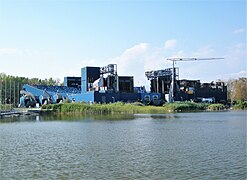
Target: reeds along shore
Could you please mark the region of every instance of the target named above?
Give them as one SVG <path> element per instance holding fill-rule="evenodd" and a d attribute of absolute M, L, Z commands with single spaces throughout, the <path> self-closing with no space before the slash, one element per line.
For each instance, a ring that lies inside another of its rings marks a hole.
<path fill-rule="evenodd" d="M 176 112 L 198 111 L 209 110 L 224 110 L 225 106 L 222 104 L 211 104 L 199 103 L 185 102 L 171 103 L 167 103 L 162 106 L 144 106 L 143 104 L 139 103 L 128 103 L 116 102 L 118 103 L 102 104 L 98 104 L 76 103 L 68 103 L 54 104 L 44 105 L 41 110 L 50 110 L 59 113 L 73 113 L 96 114 L 112 114 L 116 113 L 125 114 L 139 114 L 143 113 L 144 114 L 148 114 Z"/>

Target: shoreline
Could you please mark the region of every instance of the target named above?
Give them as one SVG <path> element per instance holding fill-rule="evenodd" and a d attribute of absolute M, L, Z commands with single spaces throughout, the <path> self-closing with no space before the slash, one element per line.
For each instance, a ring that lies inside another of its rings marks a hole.
<path fill-rule="evenodd" d="M 144 106 L 143 104 L 139 103 L 128 103 L 116 102 L 118 103 L 102 104 L 97 104 L 75 103 L 70 103 L 52 104 L 43 106 L 41 109 L 42 113 L 47 111 L 56 113 L 60 114 L 72 114 L 76 113 L 85 114 L 154 114 L 171 113 L 184 112 L 207 111 L 218 111 L 227 110 L 227 108 L 222 104 L 215 104 L 195 103 L 189 102 L 167 103 L 162 106 Z"/>
<path fill-rule="evenodd" d="M 41 110 L 42 109 L 29 109 L 24 108 L 18 109 L 18 108 L 16 109 L 4 110 L 0 110 L 0 119 L 8 118 L 12 118 L 16 117 L 25 116 L 37 115 L 40 114 Z"/>
<path fill-rule="evenodd" d="M 97 104 L 75 103 L 71 103 L 51 104 L 45 105 L 40 108 L 19 108 L 7 110 L 0 110 L 0 119 L 7 118 L 11 118 L 23 116 L 39 115 L 60 114 L 65 114 L 70 115 L 74 114 L 89 115 L 109 115 L 120 114 L 124 115 L 145 114 L 166 114 L 170 113 L 203 112 L 221 111 L 236 110 L 241 110 L 241 109 L 234 109 L 231 107 L 227 107 L 222 104 L 209 104 L 201 103 L 185 102 L 167 103 L 162 106 L 145 106 L 140 103 L 128 103 L 116 102 L 118 103 L 102 104 Z M 247 109 L 242 109 L 243 110 Z"/>

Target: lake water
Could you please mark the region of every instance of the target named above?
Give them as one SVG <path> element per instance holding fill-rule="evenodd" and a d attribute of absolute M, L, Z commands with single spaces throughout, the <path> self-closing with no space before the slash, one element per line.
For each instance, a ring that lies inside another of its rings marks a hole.
<path fill-rule="evenodd" d="M 0 127 L 0 179 L 121 179 L 236 179 L 238 180 L 247 178 L 246 165 L 246 111 L 228 111 L 224 112 L 175 113 L 177 114 L 118 116 L 93 116 L 89 117 L 75 116 L 41 116 L 15 119 L 1 120 Z"/>

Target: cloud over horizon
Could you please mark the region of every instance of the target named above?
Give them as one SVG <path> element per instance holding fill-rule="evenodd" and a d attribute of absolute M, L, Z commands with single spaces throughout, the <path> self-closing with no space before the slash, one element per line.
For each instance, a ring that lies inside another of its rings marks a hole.
<path fill-rule="evenodd" d="M 145 71 L 152 70 L 166 69 L 172 66 L 171 62 L 165 60 L 168 57 L 194 57 L 203 58 L 218 57 L 222 57 L 213 47 L 209 45 L 205 45 L 194 50 L 190 52 L 184 51 L 186 50 L 176 48 L 177 42 L 176 40 L 168 40 L 164 43 L 167 45 L 167 48 L 159 47 L 155 47 L 147 43 L 143 43 L 137 44 L 125 50 L 117 57 L 110 59 L 109 63 L 113 63 L 117 64 L 118 68 L 118 75 L 127 75 L 134 76 L 135 85 L 142 85 L 149 86 L 149 82 L 147 80 L 145 76 Z M 179 62 L 175 65 L 179 67 L 180 79 L 198 79 L 204 82 L 209 82 L 214 81 L 218 79 L 225 79 L 221 77 L 225 75 L 227 78 L 236 77 L 239 75 L 246 75 L 245 70 L 241 69 L 243 65 L 244 60 L 243 60 L 246 55 L 244 51 L 245 44 L 239 43 L 229 48 L 228 53 L 224 56 L 224 60 L 211 61 L 189 62 Z M 230 71 L 232 73 L 226 73 Z"/>
<path fill-rule="evenodd" d="M 0 55 L 9 55 L 18 54 L 16 53 L 21 52 L 15 48 L 0 48 Z"/>
<path fill-rule="evenodd" d="M 177 40 L 175 39 L 169 39 L 171 40 L 167 40 L 165 43 L 164 48 L 167 50 L 172 49 L 176 46 L 177 42 Z"/>
<path fill-rule="evenodd" d="M 179 68 L 179 79 L 199 79 L 205 82 L 220 79 L 242 76 L 246 76 L 246 43 L 239 43 L 233 44 L 226 49 L 224 54 L 220 53 L 216 48 L 209 45 L 204 45 L 191 50 L 182 49 L 178 48 L 178 41 L 174 39 L 171 39 L 164 42 L 166 48 L 163 46 L 158 47 L 146 42 L 136 44 L 122 51 L 118 56 L 109 58 L 105 60 L 101 60 L 97 58 L 74 60 L 69 57 L 59 57 L 56 53 L 41 51 L 21 50 L 14 48 L 0 48 L 0 59 L 8 59 L 4 58 L 10 55 L 14 55 L 12 59 L 2 61 L 2 67 L 8 67 L 0 70 L 10 74 L 15 73 L 16 75 L 21 76 L 33 77 L 33 73 L 36 77 L 45 78 L 50 77 L 63 79 L 64 76 L 80 76 L 81 71 L 80 69 L 85 66 L 104 66 L 111 63 L 117 64 L 117 71 L 120 76 L 134 76 L 135 86 L 144 85 L 148 88 L 150 83 L 145 76 L 145 71 L 165 69 L 172 67 L 172 63 L 165 59 L 169 57 L 196 57 L 200 58 L 217 57 L 224 57 L 224 60 L 214 61 L 186 62 L 177 62 L 175 66 Z M 34 68 L 30 68 L 27 64 L 33 64 L 35 59 L 35 62 L 41 62 L 40 67 L 41 71 L 38 71 Z M 18 69 L 13 72 L 11 68 L 7 65 L 11 62 L 20 62 Z M 70 66 L 63 63 L 59 64 L 54 60 L 63 58 L 63 61 L 69 61 L 74 65 Z M 57 67 L 60 71 L 52 71 L 52 67 Z M 183 47 L 183 44 L 179 44 L 179 47 Z"/>

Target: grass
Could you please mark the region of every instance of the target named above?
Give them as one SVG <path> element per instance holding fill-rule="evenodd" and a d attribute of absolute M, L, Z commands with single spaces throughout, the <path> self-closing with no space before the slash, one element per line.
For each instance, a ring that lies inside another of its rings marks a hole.
<path fill-rule="evenodd" d="M 163 105 L 164 108 L 168 111 L 189 111 L 202 110 L 206 110 L 208 106 L 209 105 L 204 103 L 200 103 L 184 102 L 178 102 L 176 103 L 168 103 Z"/>
<path fill-rule="evenodd" d="M 84 103 L 71 103 L 55 104 L 47 105 L 42 107 L 42 109 L 46 109 L 53 110 L 57 112 L 66 113 L 73 113 L 78 112 L 86 114 L 105 114 L 124 113 L 131 114 L 149 112 L 149 113 L 153 112 L 157 112 L 157 110 L 162 110 L 158 107 L 156 107 L 140 106 L 126 103 L 116 102 L 118 103 L 104 104 L 92 104 L 92 105 Z"/>
<path fill-rule="evenodd" d="M 9 110 L 13 109 L 13 105 L 11 104 L 1 104 L 0 106 L 0 110 Z"/>
<path fill-rule="evenodd" d="M 211 111 L 224 110 L 225 108 L 226 107 L 222 104 L 211 104 L 206 108 Z"/>
<path fill-rule="evenodd" d="M 71 113 L 92 114 L 158 114 L 172 112 L 177 112 L 198 111 L 207 110 L 209 106 L 210 108 L 208 109 L 213 110 L 219 110 L 221 109 L 216 107 L 221 107 L 220 105 L 214 106 L 208 104 L 202 103 L 183 102 L 171 103 L 167 103 L 162 106 L 143 106 L 142 104 L 138 103 L 129 103 L 115 102 L 117 103 L 103 104 L 97 104 L 75 103 L 68 103 L 54 104 L 44 105 L 41 109 L 51 110 L 55 112 L 62 113 Z"/>
<path fill-rule="evenodd" d="M 247 101 L 241 101 L 239 102 L 233 106 L 233 109 L 238 110 L 246 110 L 247 108 Z"/>

